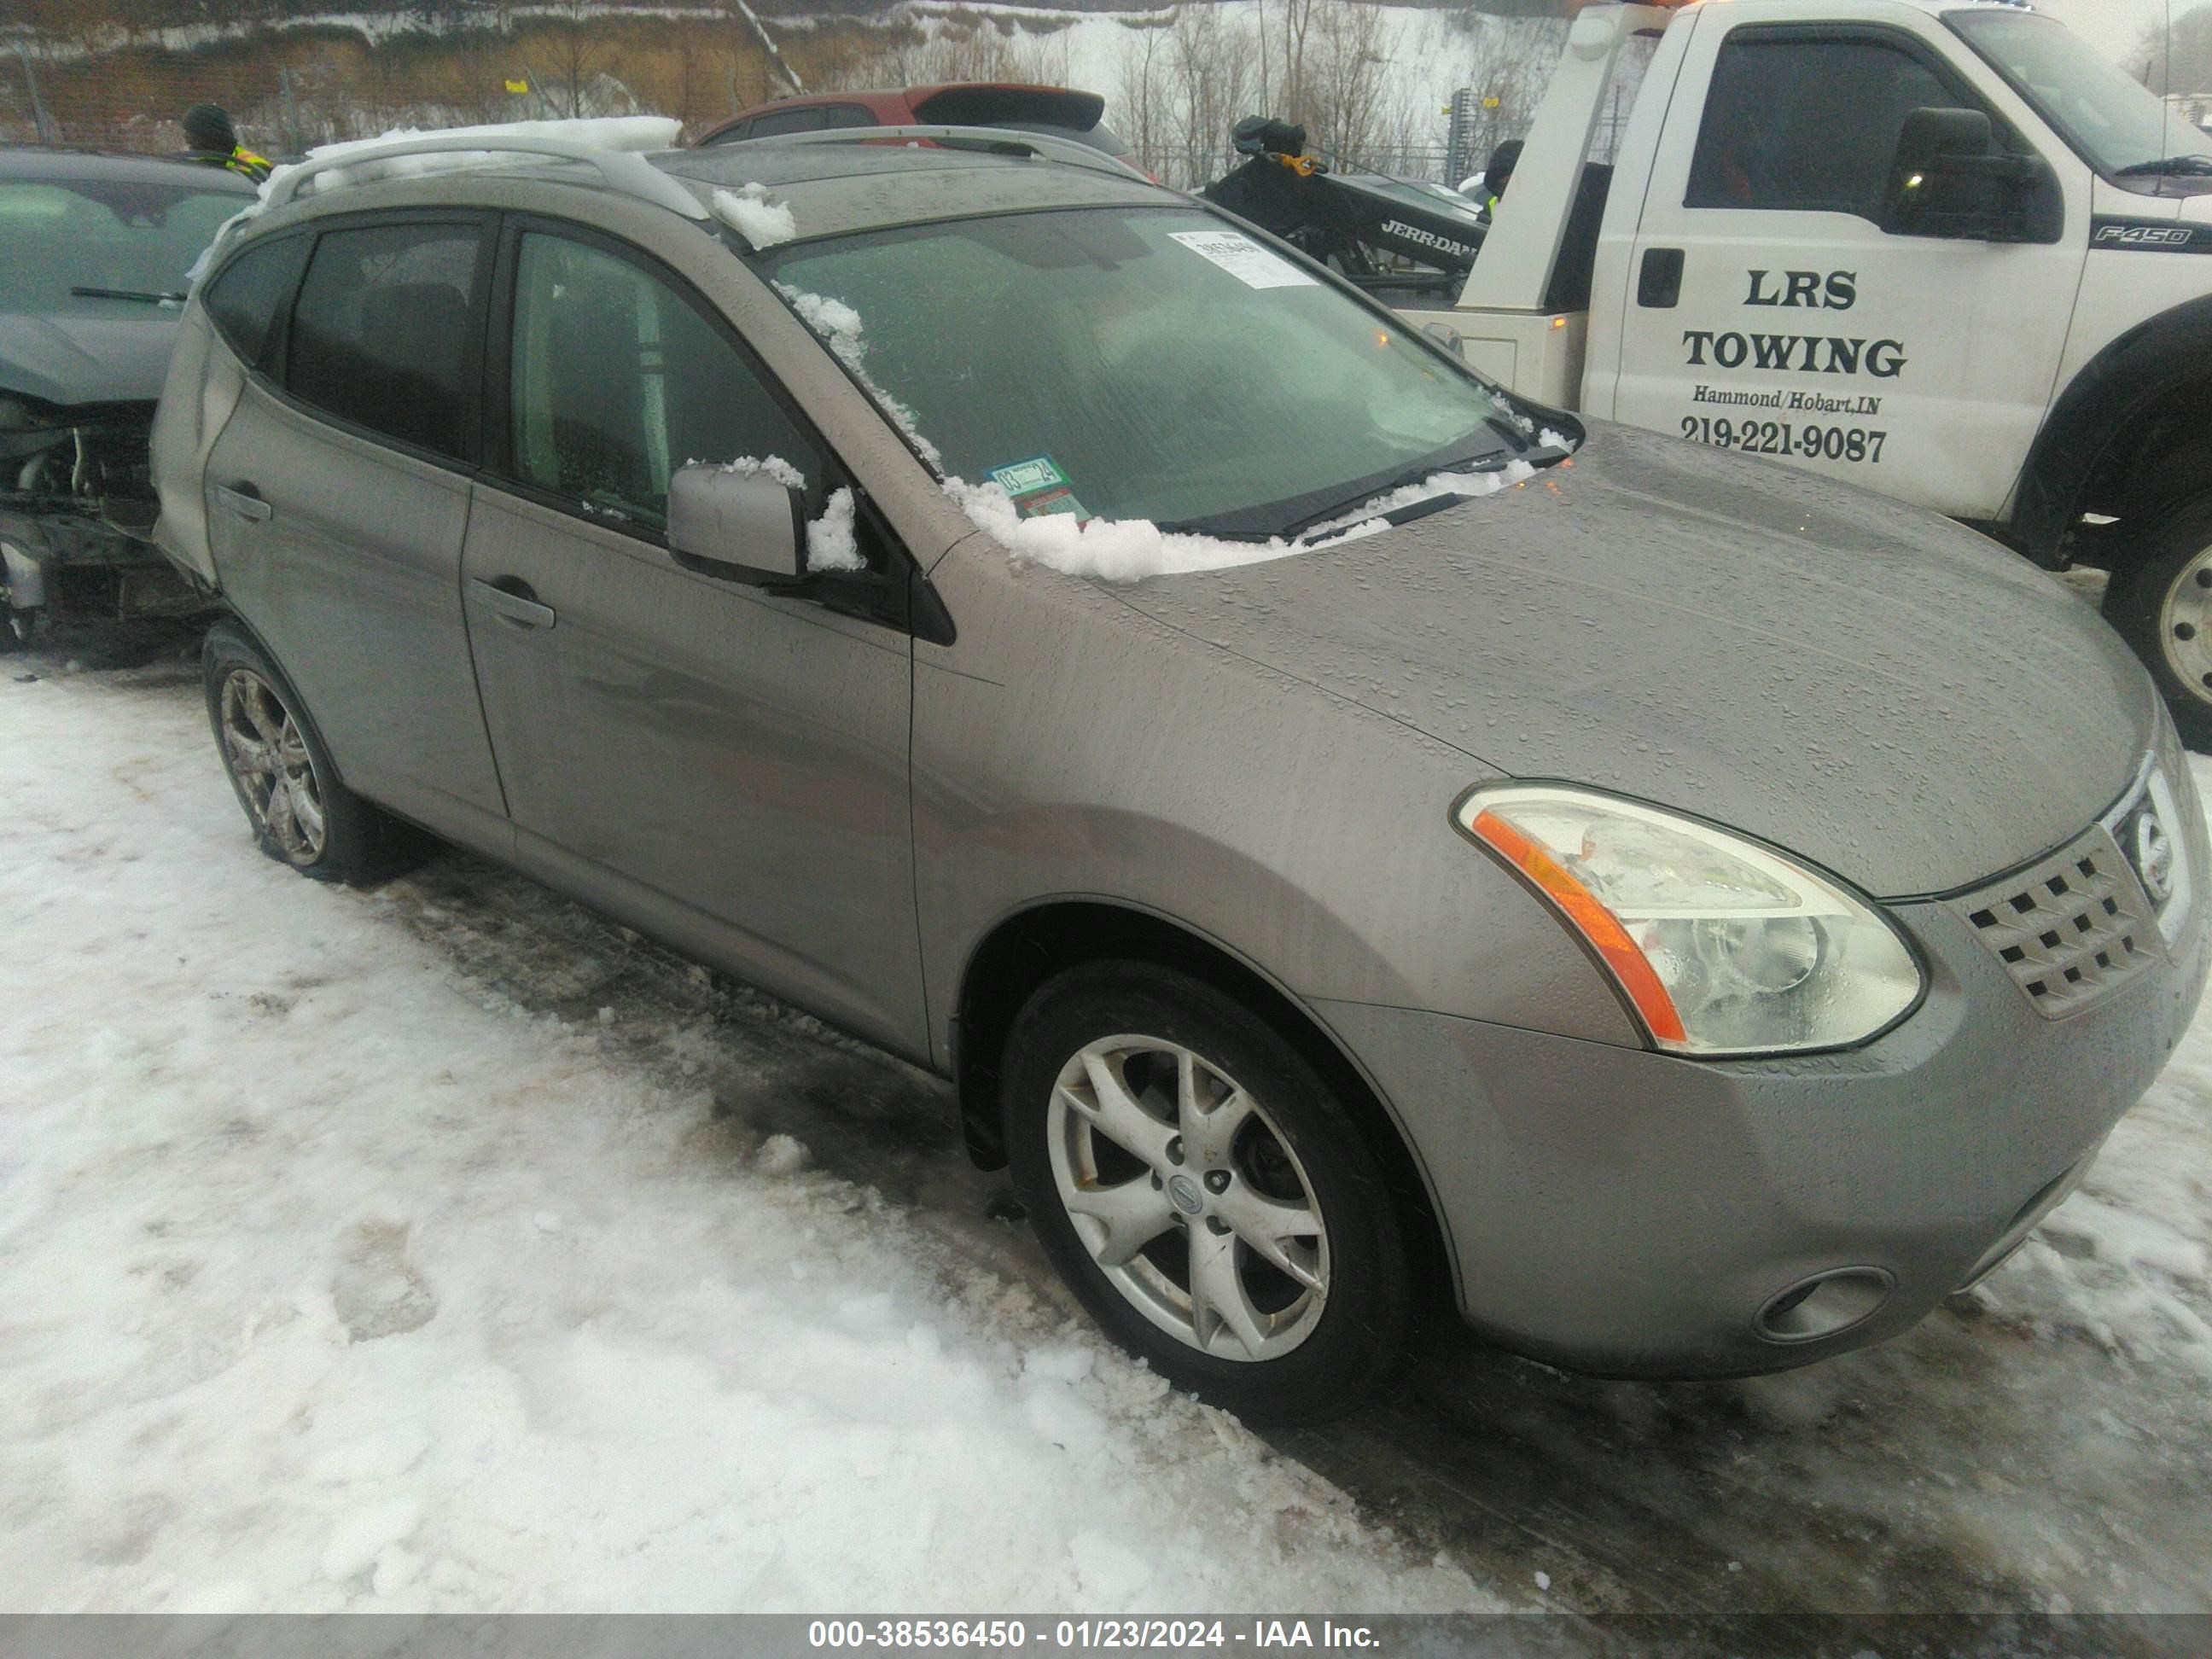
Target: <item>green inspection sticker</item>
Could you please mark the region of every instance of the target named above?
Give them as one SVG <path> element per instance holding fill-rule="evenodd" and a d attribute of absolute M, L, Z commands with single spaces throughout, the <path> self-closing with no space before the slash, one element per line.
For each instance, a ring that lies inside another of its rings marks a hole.
<path fill-rule="evenodd" d="M 1048 456 L 1042 455 L 992 470 L 988 476 L 1012 496 L 1017 497 L 1046 489 L 1066 486 L 1068 480 Z"/>

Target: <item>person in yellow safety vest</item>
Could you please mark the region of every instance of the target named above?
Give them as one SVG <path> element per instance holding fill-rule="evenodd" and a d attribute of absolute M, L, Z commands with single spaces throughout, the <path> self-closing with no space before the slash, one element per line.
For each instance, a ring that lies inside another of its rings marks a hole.
<path fill-rule="evenodd" d="M 188 108 L 181 120 L 188 146 L 187 159 L 236 172 L 258 183 L 270 177 L 270 163 L 264 158 L 244 149 L 239 143 L 230 117 L 220 106 L 203 102 Z"/>
<path fill-rule="evenodd" d="M 1512 139 L 1499 143 L 1493 150 L 1485 170 L 1480 210 L 1486 221 L 1493 220 L 1498 204 L 1506 189 L 1524 147 L 1522 140 Z"/>

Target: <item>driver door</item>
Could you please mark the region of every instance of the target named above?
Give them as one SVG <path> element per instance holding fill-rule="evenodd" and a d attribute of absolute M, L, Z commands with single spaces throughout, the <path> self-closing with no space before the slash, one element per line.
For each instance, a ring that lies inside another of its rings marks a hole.
<path fill-rule="evenodd" d="M 1971 88 L 1935 43 L 1901 26 L 1790 25 L 1787 5 L 1731 6 L 1692 36 L 1668 121 L 1632 257 L 1611 400 L 1615 418 L 1741 452 L 1767 455 L 1968 520 L 1996 519 L 2050 403 L 2085 258 L 2088 179 L 2070 155 L 2049 156 L 2065 187 L 2067 228 L 2055 244 L 2013 243 L 1889 234 L 1879 223 L 1904 121 L 1917 108 L 1970 108 L 1989 114 L 2002 149 L 2027 150 L 2003 112 Z"/>

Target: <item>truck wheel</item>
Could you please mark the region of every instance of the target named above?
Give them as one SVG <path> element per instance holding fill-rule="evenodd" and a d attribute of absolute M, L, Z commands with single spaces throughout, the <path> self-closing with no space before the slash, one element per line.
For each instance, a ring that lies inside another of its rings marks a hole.
<path fill-rule="evenodd" d="M 1257 1422 L 1312 1422 L 1346 1411 L 1374 1387 L 1400 1350 L 1409 1316 L 1409 1276 L 1393 1201 L 1380 1169 L 1327 1084 L 1267 1021 L 1206 981 L 1146 963 L 1108 961 L 1069 969 L 1037 989 L 1018 1018 L 1001 1066 L 1012 1173 L 1047 1255 L 1100 1325 L 1172 1382 Z"/>
<path fill-rule="evenodd" d="M 207 707 L 222 760 L 258 845 L 267 855 L 314 879 L 362 884 L 394 873 L 419 856 L 422 838 L 344 787 L 293 686 L 245 632 L 227 621 L 210 629 L 202 649 Z"/>
<path fill-rule="evenodd" d="M 2136 559 L 2114 573 L 2103 607 L 2106 617 L 2149 667 L 2190 749 L 2212 753 L 2212 493 L 2189 499 L 2173 510 L 2137 545 Z"/>

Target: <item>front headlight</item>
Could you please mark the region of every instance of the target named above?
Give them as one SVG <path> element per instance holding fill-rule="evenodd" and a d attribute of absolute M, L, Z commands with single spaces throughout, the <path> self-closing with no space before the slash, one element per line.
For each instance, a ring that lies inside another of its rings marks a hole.
<path fill-rule="evenodd" d="M 1707 1057 L 1841 1047 L 1869 1038 L 1910 1010 L 1923 989 L 1920 969 L 1896 931 L 1866 902 L 1772 851 L 1701 823 L 1621 799 L 1563 787 L 1507 785 L 1474 790 L 1455 809 L 1457 825 L 1525 879 L 1592 948 L 1662 1049 Z"/>

